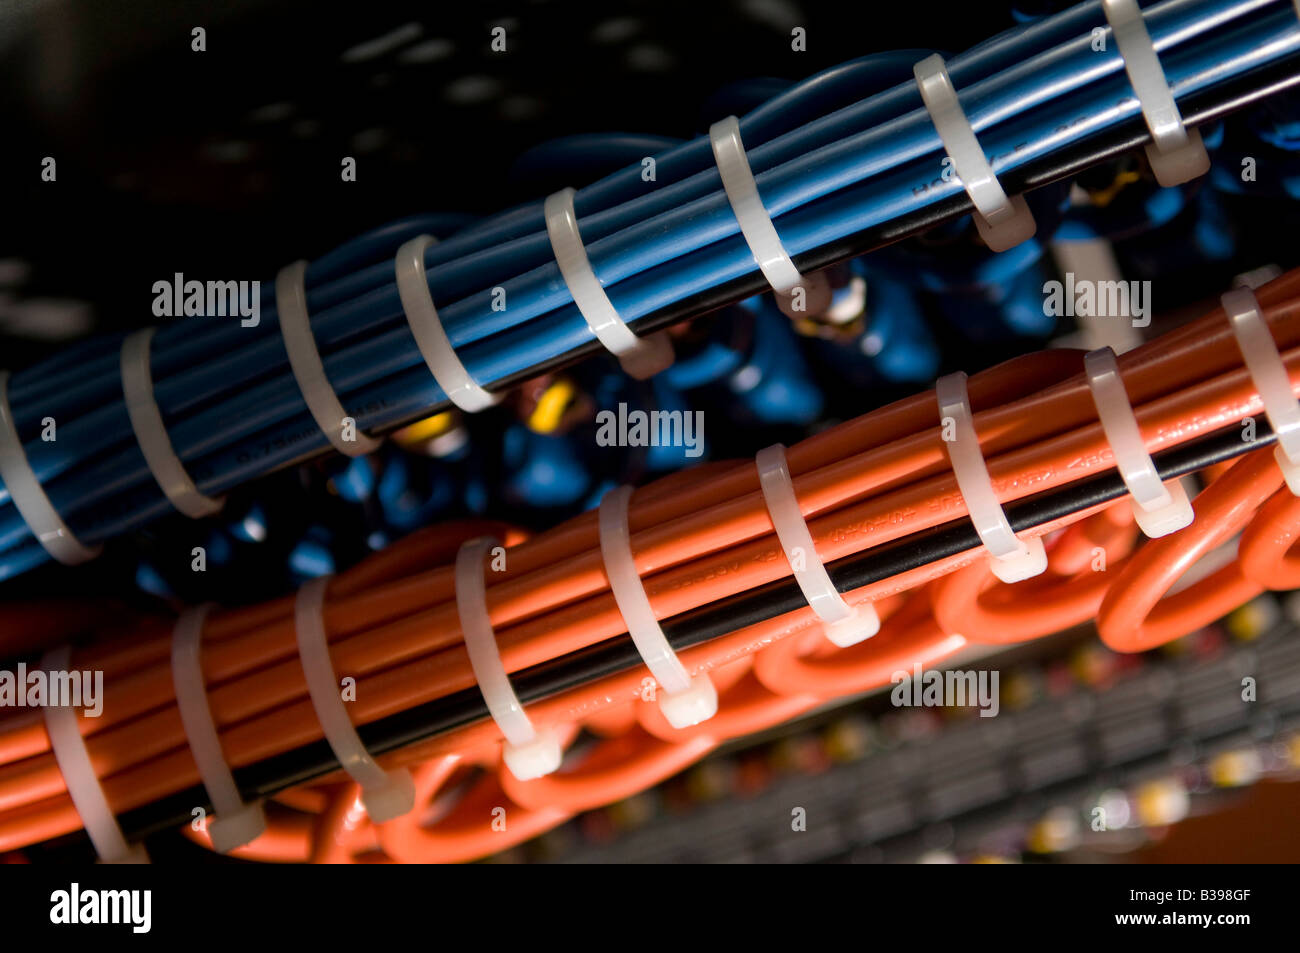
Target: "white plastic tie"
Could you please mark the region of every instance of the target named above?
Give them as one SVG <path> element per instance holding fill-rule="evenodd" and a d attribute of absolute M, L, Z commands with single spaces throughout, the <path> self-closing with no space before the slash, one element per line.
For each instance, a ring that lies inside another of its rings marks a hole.
<path fill-rule="evenodd" d="M 511 684 L 502 660 L 487 610 L 483 566 L 484 555 L 500 541 L 490 537 L 481 537 L 464 543 L 458 551 L 455 570 L 455 590 L 457 609 L 465 644 L 473 672 L 490 714 L 506 740 L 503 750 L 503 760 L 517 779 L 526 781 L 552 773 L 559 768 L 564 754 L 558 737 L 553 731 L 538 732 L 525 712 Z"/>
<path fill-rule="evenodd" d="M 1136 0 L 1103 0 L 1102 6 L 1152 139 L 1145 152 L 1159 185 L 1166 187 L 1180 185 L 1209 171 L 1210 161 L 1199 131 L 1185 126 L 1151 38 Z"/>
<path fill-rule="evenodd" d="M 553 253 L 563 279 L 576 306 L 592 332 L 603 346 L 618 358 L 625 372 L 636 379 L 648 379 L 673 363 L 673 348 L 665 331 L 642 338 L 637 336 L 618 313 L 595 274 L 580 235 L 574 204 L 575 190 L 566 188 L 549 196 L 544 202 L 544 215 Z"/>
<path fill-rule="evenodd" d="M 351 420 L 329 381 L 312 330 L 307 307 L 305 285 L 306 261 L 299 261 L 281 268 L 275 283 L 277 313 L 284 344 L 296 382 L 308 408 L 319 428 L 338 452 L 353 457 L 372 452 L 380 446 L 380 441 L 365 434 L 355 427 L 355 439 L 344 439 L 345 420 Z"/>
<path fill-rule="evenodd" d="M 207 606 L 188 609 L 179 617 L 173 630 L 171 659 L 173 680 L 177 705 L 190 750 L 216 815 L 206 826 L 214 848 L 222 854 L 249 843 L 262 834 L 268 824 L 261 803 L 245 803 L 241 797 L 222 749 L 210 707 L 201 662 L 201 637 L 208 611 Z"/>
<path fill-rule="evenodd" d="M 50 705 L 44 708 L 44 720 L 52 751 L 70 797 L 101 863 L 150 863 L 143 845 L 129 844 L 105 796 L 101 782 L 96 774 L 79 726 L 75 708 Z M 39 664 L 46 673 L 68 672 L 71 664 L 71 648 L 64 644 L 49 650 Z"/>
<path fill-rule="evenodd" d="M 435 242 L 431 236 L 420 235 L 404 243 L 396 253 L 395 264 L 396 283 L 405 315 L 418 347 L 435 381 L 454 405 L 467 412 L 476 413 L 496 404 L 499 398 L 489 393 L 475 381 L 451 345 L 433 301 L 424 261 L 424 251 Z"/>
<path fill-rule="evenodd" d="M 770 214 L 762 201 L 741 137 L 738 118 L 730 116 L 711 125 L 709 136 L 715 161 L 724 190 L 745 240 L 759 268 L 777 296 L 782 311 L 791 317 L 821 314 L 830 306 L 833 293 L 826 276 L 820 272 L 806 278 L 799 272 L 779 237 Z M 803 290 L 805 298 L 798 312 L 793 309 L 792 295 L 797 287 Z"/>
<path fill-rule="evenodd" d="M 189 518 L 198 519 L 220 512 L 224 500 L 206 496 L 200 492 L 179 458 L 167 433 L 162 415 L 155 397 L 151 368 L 151 343 L 155 329 L 147 328 L 127 336 L 123 341 L 120 357 L 120 373 L 126 408 L 136 440 L 154 479 L 175 508 Z"/>
<path fill-rule="evenodd" d="M 1289 374 L 1253 292 L 1247 288 L 1237 288 L 1221 296 L 1222 305 L 1232 327 L 1247 368 L 1264 407 L 1265 414 L 1277 440 L 1274 455 L 1292 493 L 1300 497 L 1300 403 L 1293 392 Z"/>
<path fill-rule="evenodd" d="M 8 391 L 9 371 L 0 371 L 0 477 L 15 507 L 31 532 L 53 559 L 67 565 L 82 563 L 97 556 L 101 547 L 88 547 L 77 539 L 58 513 L 35 475 L 21 443 L 9 402 Z"/>
<path fill-rule="evenodd" d="M 942 56 L 936 53 L 915 64 L 914 75 L 926 109 L 952 163 L 953 172 L 963 185 L 975 209 L 974 219 L 980 236 L 992 251 L 1001 252 L 1017 245 L 1036 234 L 1036 224 L 1023 196 L 1008 197 L 978 141 L 972 126 L 960 102 Z"/>
<path fill-rule="evenodd" d="M 1001 581 L 1012 583 L 1038 575 L 1047 568 L 1045 547 L 1040 536 L 1024 540 L 1016 536 L 995 493 L 974 426 L 967 388 L 967 374 L 956 372 L 937 380 L 936 388 L 941 426 L 945 430 L 950 419 L 953 424 L 954 439 L 945 443 L 955 478 L 977 533 L 990 555 L 990 568 Z"/>
<path fill-rule="evenodd" d="M 848 647 L 873 636 L 880 630 L 880 619 L 874 607 L 869 602 L 855 608 L 847 604 L 833 583 L 816 549 L 806 521 L 799 507 L 788 465 L 784 446 L 775 443 L 756 454 L 756 466 L 765 503 L 787 562 L 810 607 L 821 621 L 826 638 L 838 647 Z"/>
<path fill-rule="evenodd" d="M 1131 496 L 1134 517 L 1140 529 L 1150 538 L 1159 538 L 1184 528 L 1193 522 L 1194 512 L 1187 494 L 1180 481 L 1162 482 L 1154 462 L 1143 442 L 1137 419 L 1124 386 L 1114 351 L 1107 346 L 1090 352 L 1085 357 L 1085 372 L 1105 437 L 1112 450 L 1117 468 Z"/>
<path fill-rule="evenodd" d="M 407 813 L 414 807 L 415 795 L 413 779 L 409 771 L 403 768 L 387 771 L 380 767 L 366 749 L 346 711 L 331 659 L 323 621 L 324 596 L 330 577 L 321 577 L 308 582 L 300 588 L 295 601 L 295 623 L 298 651 L 314 710 L 326 739 L 341 766 L 362 789 L 361 800 L 372 821 L 381 823 Z"/>
<path fill-rule="evenodd" d="M 666 719 L 674 728 L 683 729 L 707 720 L 716 714 L 718 703 L 716 688 L 707 674 L 691 677 L 668 641 L 654 614 L 632 556 L 628 520 L 629 504 L 633 490 L 629 485 L 609 490 L 599 505 L 599 537 L 603 563 L 616 603 L 630 636 L 643 660 L 660 687 L 659 706 Z"/>

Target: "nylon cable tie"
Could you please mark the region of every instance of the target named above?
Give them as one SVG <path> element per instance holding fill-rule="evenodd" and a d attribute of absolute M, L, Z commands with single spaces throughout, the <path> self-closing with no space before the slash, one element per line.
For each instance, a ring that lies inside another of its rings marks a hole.
<path fill-rule="evenodd" d="M 80 729 L 76 710 L 71 707 L 48 705 L 43 710 L 44 720 L 52 751 L 70 797 L 101 863 L 109 864 L 150 863 L 143 844 L 132 845 L 127 841 L 106 797 L 100 780 L 96 774 Z M 71 648 L 67 644 L 50 649 L 41 659 L 40 666 L 48 675 L 70 672 Z"/>
<path fill-rule="evenodd" d="M 603 563 L 617 606 L 630 636 L 647 667 L 662 690 L 659 694 L 660 709 L 671 726 L 680 730 L 708 720 L 716 714 L 718 705 L 716 688 L 706 673 L 692 678 L 666 638 L 654 614 L 642 581 L 637 572 L 631 549 L 628 515 L 632 486 L 620 486 L 606 493 L 599 506 L 599 537 Z"/>
<path fill-rule="evenodd" d="M 412 775 L 405 767 L 387 771 L 380 767 L 366 749 L 346 711 L 330 656 L 323 620 L 324 597 L 330 576 L 310 580 L 299 589 L 295 602 L 294 616 L 298 651 L 313 707 L 325 738 L 341 766 L 362 789 L 361 800 L 372 822 L 382 823 L 407 813 L 414 808 L 415 793 Z"/>
<path fill-rule="evenodd" d="M 806 521 L 799 507 L 783 445 L 775 444 L 758 452 L 756 462 L 763 497 L 783 552 L 794 576 L 812 610 L 823 623 L 823 630 L 828 640 L 838 647 L 848 647 L 873 636 L 880 630 L 880 619 L 873 605 L 868 602 L 855 607 L 848 605 L 833 583 L 816 549 Z"/>
<path fill-rule="evenodd" d="M 1194 521 L 1194 511 L 1182 483 L 1176 479 L 1165 483 L 1161 481 L 1155 464 L 1143 441 L 1136 417 L 1123 383 L 1114 351 L 1107 346 L 1088 353 L 1085 357 L 1085 372 L 1105 437 L 1112 450 L 1117 468 L 1132 498 L 1133 515 L 1140 529 L 1148 538 L 1159 538 L 1184 528 Z"/>
<path fill-rule="evenodd" d="M 455 598 L 464 642 L 476 680 L 489 712 L 504 737 L 503 760 L 513 775 L 522 782 L 551 774 L 560 767 L 563 755 L 558 735 L 552 730 L 537 731 L 513 689 L 503 663 L 487 609 L 483 567 L 483 558 L 493 546 L 500 545 L 500 541 L 490 536 L 465 541 L 458 551 L 455 566 Z"/>
<path fill-rule="evenodd" d="M 801 275 L 779 237 L 771 216 L 761 198 L 741 137 L 738 118 L 730 116 L 711 125 L 709 136 L 716 165 L 727 198 L 754 259 L 778 298 L 780 309 L 789 316 L 823 313 L 831 304 L 832 290 L 824 273 L 818 272 L 807 278 Z M 792 297 L 796 288 L 803 288 L 806 297 L 798 313 L 793 310 Z"/>
<path fill-rule="evenodd" d="M 172 673 L 177 705 L 189 747 L 216 816 L 206 825 L 214 849 L 223 854 L 251 842 L 263 833 L 268 823 L 261 802 L 247 803 L 242 799 L 223 751 L 212 715 L 201 664 L 201 635 L 210 608 L 201 606 L 187 610 L 179 616 L 173 630 L 171 657 Z"/>
<path fill-rule="evenodd" d="M 1136 0 L 1103 0 L 1102 7 L 1152 140 L 1146 147 L 1146 154 L 1153 173 L 1161 187 L 1171 187 L 1184 183 L 1207 172 L 1211 164 L 1199 131 L 1185 126 L 1166 76 Z"/>
<path fill-rule="evenodd" d="M 643 338 L 636 335 L 618 313 L 595 274 L 580 235 L 574 204 L 575 190 L 566 188 L 549 196 L 544 202 L 544 217 L 554 256 L 568 291 L 591 331 L 605 348 L 617 357 L 625 372 L 636 379 L 648 379 L 673 363 L 673 348 L 666 332 L 658 332 Z"/>
<path fill-rule="evenodd" d="M 1292 389 L 1290 377 L 1253 292 L 1246 288 L 1237 288 L 1222 295 L 1221 302 L 1230 323 L 1251 378 L 1263 404 L 1266 417 L 1277 439 L 1273 454 L 1293 495 L 1300 496 L 1300 404 Z"/>
<path fill-rule="evenodd" d="M 179 458 L 167 433 L 164 420 L 156 400 L 151 369 L 151 344 L 155 329 L 147 328 L 127 336 L 123 341 L 120 357 L 120 373 L 126 407 L 134 435 L 152 475 L 167 498 L 178 511 L 193 519 L 199 519 L 219 512 L 225 499 L 208 497 L 200 492 Z"/>
<path fill-rule="evenodd" d="M 974 219 L 980 236 L 991 250 L 1002 253 L 1036 234 L 1036 221 L 1022 196 L 1008 197 L 978 141 L 972 126 L 960 102 L 943 57 L 936 53 L 914 64 L 914 75 L 926 109 L 952 164 L 952 171 L 960 181 L 975 208 Z"/>
<path fill-rule="evenodd" d="M 78 540 L 56 510 L 35 474 L 20 440 L 8 398 L 9 371 L 0 371 L 0 477 L 15 507 L 33 535 L 52 558 L 68 566 L 88 561 L 99 554 L 101 547 L 88 547 Z"/>
<path fill-rule="evenodd" d="M 283 341 L 295 379 L 304 400 L 318 427 L 337 451 L 352 458 L 375 451 L 382 441 L 364 434 L 355 426 L 355 420 L 348 416 L 326 375 L 321 356 L 312 331 L 306 300 L 305 277 L 308 262 L 300 260 L 282 268 L 275 281 L 276 308 Z M 345 423 L 348 419 L 354 423 L 355 439 L 344 439 Z"/>
<path fill-rule="evenodd" d="M 977 533 L 989 553 L 991 570 L 1002 582 L 1013 583 L 1041 574 L 1047 567 L 1046 553 L 1041 536 L 1022 540 L 1014 534 L 1002 506 L 996 496 L 974 427 L 967 387 L 967 374 L 959 371 L 939 379 L 936 388 L 941 427 L 946 428 L 948 420 L 953 422 L 954 439 L 944 441 L 959 489 Z"/>
<path fill-rule="evenodd" d="M 489 393 L 476 382 L 456 353 L 447 335 L 434 303 L 428 281 L 423 252 L 436 241 L 429 235 L 420 235 L 404 243 L 395 254 L 395 270 L 398 292 L 407 321 L 419 349 L 435 381 L 451 402 L 463 411 L 476 413 L 496 404 L 500 398 Z"/>

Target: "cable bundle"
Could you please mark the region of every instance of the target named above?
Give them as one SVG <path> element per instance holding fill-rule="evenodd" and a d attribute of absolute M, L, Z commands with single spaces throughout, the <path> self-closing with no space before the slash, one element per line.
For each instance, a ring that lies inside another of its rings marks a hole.
<path fill-rule="evenodd" d="M 802 274 L 916 232 L 973 208 L 958 178 L 941 176 L 944 149 L 909 72 L 915 53 L 857 60 L 798 85 L 750 113 L 739 124 L 753 176 L 784 244 Z M 1089 3 L 1005 34 L 946 64 L 968 118 L 1002 185 L 1014 196 L 1141 144 L 1148 135 L 1116 44 L 1095 50 L 1093 31 L 1107 29 L 1100 3 Z M 640 163 L 576 192 L 574 203 L 586 255 L 615 312 L 639 335 L 766 288 L 719 179 L 707 138 L 660 151 L 653 183 L 644 180 Z M 256 328 L 232 318 L 177 322 L 157 329 L 148 360 L 157 412 L 178 466 L 194 485 L 188 498 L 212 501 L 239 483 L 323 451 L 331 442 L 304 402 L 301 367 L 291 368 L 277 311 L 279 293 L 264 283 Z M 87 556 L 98 543 L 172 511 L 173 505 L 142 453 L 123 394 L 119 340 L 94 340 L 17 374 L 7 384 L 17 434 L 30 469 L 59 522 L 44 538 L 77 542 L 58 549 L 65 561 Z M 598 347 L 557 266 L 539 201 L 488 219 L 424 249 L 420 260 L 450 348 L 473 384 L 497 393 L 541 370 L 596 352 Z M 445 231 L 446 219 L 420 215 L 357 239 L 306 268 L 302 304 L 320 361 L 312 388 L 329 393 L 353 420 L 362 440 L 448 405 L 412 335 L 395 278 L 394 253 L 419 233 Z M 1142 14 L 1184 121 L 1193 127 L 1294 83 L 1300 33 L 1293 5 L 1277 0 L 1169 0 Z M 0 494 L 0 580 L 24 572 L 50 556 L 4 492 Z M 58 422 L 58 439 L 43 439 L 47 417 Z M 862 99 L 861 89 L 884 87 L 887 91 Z"/>
<path fill-rule="evenodd" d="M 1013 585 L 995 579 L 954 478 L 934 393 L 921 394 L 812 436 L 787 451 L 796 499 L 829 577 L 851 607 L 872 606 L 884 622 L 878 635 L 847 648 L 832 646 L 791 572 L 765 505 L 754 461 L 709 463 L 637 489 L 629 512 L 630 550 L 656 619 L 688 672 L 710 677 L 718 693 L 718 714 L 690 728 L 667 723 L 607 581 L 595 512 L 528 539 L 497 526 L 464 524 L 418 533 L 329 582 L 322 618 L 335 677 L 356 679 L 347 713 L 365 747 L 387 770 L 413 763 L 419 805 L 445 790 L 432 815 L 422 809 L 374 827 L 360 813 L 354 784 L 334 784 L 339 764 L 323 736 L 304 678 L 294 598 L 208 614 L 202 633 L 202 673 L 221 748 L 245 800 L 278 794 L 270 831 L 241 852 L 263 858 L 458 860 L 500 850 L 583 810 L 627 796 L 683 768 L 726 740 L 776 724 L 836 697 L 877 687 L 918 661 L 928 666 L 972 643 L 1002 644 L 1035 638 L 1096 617 L 1102 640 L 1118 651 L 1140 651 L 1196 630 L 1265 589 L 1300 585 L 1290 546 L 1300 533 L 1300 503 L 1285 486 L 1262 410 L 1278 414 L 1277 379 L 1300 387 L 1300 272 L 1291 272 L 1258 291 L 1258 310 L 1282 355 L 1275 379 L 1243 366 L 1232 324 L 1219 310 L 1117 359 L 1123 385 L 1161 481 L 1212 468 L 1192 526 L 1134 548 L 1136 529 L 1077 351 L 1054 350 L 1009 362 L 970 378 L 976 432 L 996 496 L 1019 539 L 1047 541 L 1049 571 Z M 106 802 L 130 837 L 190 821 L 194 808 L 208 803 L 177 709 L 171 669 L 171 622 L 143 620 L 73 652 L 69 666 L 104 671 L 103 716 L 77 722 Z M 533 724 L 573 746 L 561 771 L 523 782 L 501 766 L 501 731 L 488 716 L 462 636 L 452 552 L 484 531 L 505 538 L 504 567 L 485 574 L 487 612 L 505 672 Z M 39 714 L 8 712 L 0 722 L 0 849 L 12 849 L 80 828 Z M 1241 531 L 1237 559 L 1189 589 L 1161 598 L 1195 560 Z M 276 793 L 319 778 L 327 788 Z M 497 806 L 505 809 L 505 834 L 495 824 Z M 1279 454 L 1294 442 L 1288 422 Z"/>

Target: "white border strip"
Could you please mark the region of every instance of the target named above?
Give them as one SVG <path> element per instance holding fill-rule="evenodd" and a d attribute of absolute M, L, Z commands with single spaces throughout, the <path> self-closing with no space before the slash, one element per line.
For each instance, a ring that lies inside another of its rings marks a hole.
<path fill-rule="evenodd" d="M 304 400 L 319 428 L 338 452 L 353 457 L 372 452 L 380 446 L 380 441 L 356 430 L 356 440 L 343 439 L 344 421 L 349 417 L 328 379 L 312 331 L 306 302 L 305 275 L 308 264 L 304 259 L 281 268 L 275 283 L 276 310 L 282 337 L 294 376 Z"/>
<path fill-rule="evenodd" d="M 87 547 L 77 539 L 58 513 L 36 477 L 22 446 L 8 399 L 9 371 L 0 371 L 0 477 L 14 505 L 34 536 L 53 558 L 66 565 L 82 563 L 97 556 L 101 547 Z"/>
<path fill-rule="evenodd" d="M 224 500 L 206 496 L 199 491 L 176 453 L 166 430 L 164 421 L 154 395 L 151 368 L 151 343 L 155 329 L 147 328 L 127 336 L 122 343 L 120 358 L 121 381 L 129 419 L 138 444 L 153 477 L 174 507 L 186 516 L 197 519 L 215 514 L 221 509 Z"/>

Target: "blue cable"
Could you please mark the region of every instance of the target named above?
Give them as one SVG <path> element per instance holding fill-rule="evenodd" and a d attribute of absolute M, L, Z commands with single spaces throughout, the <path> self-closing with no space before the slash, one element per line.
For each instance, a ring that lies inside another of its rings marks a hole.
<path fill-rule="evenodd" d="M 831 107 L 880 76 L 901 72 L 904 53 L 846 63 L 774 98 L 741 120 L 760 189 L 788 249 L 798 255 L 961 194 L 960 183 L 939 183 L 917 194 L 943 152 L 913 85 L 907 82 L 799 125 L 811 111 Z M 155 335 L 155 391 L 177 450 L 204 492 L 215 493 L 318 452 L 325 446 L 288 373 L 270 286 L 265 283 L 260 327 L 243 329 L 234 320 L 173 322 Z M 630 321 L 754 272 L 755 266 L 719 186 L 706 138 L 663 150 L 656 158 L 659 181 L 648 187 L 637 164 L 577 193 L 583 236 L 594 266 L 623 317 Z M 1117 53 L 1097 54 L 1088 46 L 1091 27 L 1104 23 L 1098 3 L 1089 3 L 999 36 L 949 63 L 968 113 L 999 174 L 1023 167 L 1138 115 Z M 476 378 L 488 385 L 587 345 L 592 337 L 554 266 L 537 202 L 458 231 L 425 254 L 432 290 L 453 345 Z M 69 525 L 89 543 L 171 511 L 144 465 L 122 408 L 116 349 L 95 344 L 81 364 L 63 359 L 16 375 L 10 393 L 32 466 Z M 415 418 L 443 401 L 407 330 L 386 257 L 405 237 L 433 227 L 417 215 L 366 234 L 326 256 L 309 270 L 308 301 L 328 377 L 364 430 Z M 1145 14 L 1171 84 L 1180 99 L 1296 54 L 1300 35 L 1290 3 L 1169 1 Z M 29 548 L 30 536 L 12 507 L 0 508 L 0 578 L 29 565 L 16 555 Z M 37 440 L 40 416 L 65 420 L 55 444 Z M 507 311 L 492 311 L 490 290 L 499 286 L 508 293 Z M 1072 115 L 1083 120 L 1058 129 Z"/>

